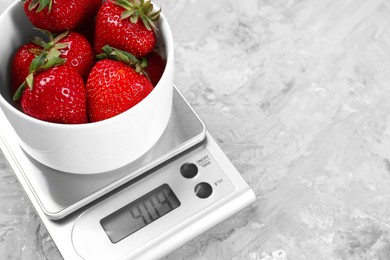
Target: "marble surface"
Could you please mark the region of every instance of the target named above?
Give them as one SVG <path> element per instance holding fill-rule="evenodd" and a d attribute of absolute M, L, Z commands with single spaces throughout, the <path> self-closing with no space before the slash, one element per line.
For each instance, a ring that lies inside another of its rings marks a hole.
<path fill-rule="evenodd" d="M 168 255 L 163 259 L 239 259 L 262 260 L 331 259 L 390 259 L 390 31 L 390 2 L 383 0 L 325 0 L 321 1 L 303 0 L 268 0 L 224 1 L 188 0 L 174 1 L 158 0 L 172 27 L 175 39 L 176 63 L 175 82 L 230 158 L 256 193 L 257 199 L 253 205 Z M 4 158 L 0 154 L 0 259 L 61 259 L 57 249 L 38 218 Z M 1 11 L 14 0 L 0 0 Z"/>

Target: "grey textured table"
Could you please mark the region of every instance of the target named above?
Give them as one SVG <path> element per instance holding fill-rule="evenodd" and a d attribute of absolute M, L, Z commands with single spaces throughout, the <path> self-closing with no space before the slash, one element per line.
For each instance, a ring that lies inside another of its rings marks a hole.
<path fill-rule="evenodd" d="M 261 0 L 231 1 L 182 0 L 178 1 L 159 1 L 172 27 L 175 39 L 176 63 L 175 82 L 230 158 L 255 191 L 258 200 L 252 206 L 210 230 L 169 255 L 164 259 L 242 259 L 265 260 L 327 259 L 390 259 L 390 31 L 390 3 L 384 0 L 363 0 L 319 1 L 303 0 L 277 1 Z M 0 259 L 61 259 L 55 246 L 30 205 L 3 156 L 0 154 Z M 12 0 L 2 0 L 0 6 L 1 12 Z"/>

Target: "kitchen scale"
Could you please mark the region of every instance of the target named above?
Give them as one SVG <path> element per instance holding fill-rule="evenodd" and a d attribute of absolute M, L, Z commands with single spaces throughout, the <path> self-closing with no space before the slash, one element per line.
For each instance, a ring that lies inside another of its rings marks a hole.
<path fill-rule="evenodd" d="M 251 204 L 256 199 L 253 192 L 206 129 L 202 122 L 175 86 L 174 88 L 172 114 L 166 130 L 152 149 L 131 164 L 110 172 L 92 175 L 81 175 L 60 172 L 44 166 L 27 155 L 18 144 L 18 137 L 0 109 L 0 147 L 58 248 L 64 259 L 105 259 L 157 259 L 165 255 Z"/>

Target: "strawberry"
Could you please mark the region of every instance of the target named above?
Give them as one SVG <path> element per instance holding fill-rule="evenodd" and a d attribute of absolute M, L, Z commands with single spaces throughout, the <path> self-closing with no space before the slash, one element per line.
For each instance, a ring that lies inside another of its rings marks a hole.
<path fill-rule="evenodd" d="M 14 55 L 11 67 L 12 83 L 12 93 L 13 95 L 29 74 L 29 68 L 32 61 L 35 57 L 45 52 L 52 56 L 56 55 L 61 58 L 65 59 L 65 65 L 72 67 L 78 71 L 82 77 L 86 80 L 95 60 L 93 50 L 89 42 L 82 35 L 75 32 L 66 32 L 55 37 L 47 31 L 41 30 L 48 38 L 48 42 L 46 42 L 42 39 L 37 37 L 33 38 L 31 43 L 23 45 Z"/>
<path fill-rule="evenodd" d="M 39 46 L 33 43 L 27 43 L 18 49 L 16 53 L 14 55 L 12 60 L 11 69 L 11 92 L 13 96 L 17 90 L 20 86 L 25 80 L 29 73 L 29 68 L 32 61 L 35 57 L 35 55 L 29 50 L 39 48 Z"/>
<path fill-rule="evenodd" d="M 148 77 L 154 86 L 156 86 L 160 79 L 164 71 L 166 64 L 166 60 L 161 57 L 157 52 L 154 51 L 150 53 L 145 57 L 147 61 L 148 65 L 144 69 L 145 72 Z"/>
<path fill-rule="evenodd" d="M 99 10 L 96 18 L 95 35 L 95 41 L 94 48 L 96 53 L 101 53 L 104 46 L 107 45 L 117 48 L 130 53 L 137 57 L 142 57 L 151 52 L 156 45 L 156 33 L 157 29 L 154 22 L 158 21 L 161 10 L 154 12 L 153 10 L 153 6 L 150 1 L 139 0 L 114 0 L 103 3 Z"/>
<path fill-rule="evenodd" d="M 32 89 L 28 88 L 24 90 L 21 102 L 22 109 L 26 114 L 38 119 L 50 122 L 69 124 L 76 124 L 87 123 L 86 100 L 85 86 L 81 77 L 74 69 L 66 66 L 56 66 L 37 74 L 34 78 Z"/>
<path fill-rule="evenodd" d="M 92 21 L 101 4 L 101 0 L 24 0 L 24 10 L 28 18 L 35 27 L 53 32 L 61 32 L 67 30 L 73 30 L 84 27 L 86 22 Z"/>
<path fill-rule="evenodd" d="M 100 121 L 117 115 L 131 108 L 137 104 L 142 100 L 153 90 L 153 86 L 146 76 L 141 73 L 137 72 L 140 67 L 134 68 L 123 62 L 109 59 L 104 59 L 97 62 L 91 71 L 86 84 L 87 99 L 89 118 L 91 122 Z M 136 57 L 134 57 L 123 53 L 115 49 L 107 48 L 111 51 L 107 51 L 106 47 L 105 50 L 108 58 L 113 58 L 114 54 L 120 54 L 118 60 L 122 60 L 122 58 L 128 61 Z M 134 65 L 131 61 L 126 63 Z"/>
<path fill-rule="evenodd" d="M 92 47 L 88 40 L 82 35 L 76 32 L 71 32 L 63 37 L 65 38 L 59 38 L 58 43 L 62 43 L 67 46 L 59 50 L 61 53 L 60 58 L 66 59 L 65 65 L 70 66 L 76 69 L 80 74 L 85 81 L 88 76 L 89 72 L 93 65 L 95 61 L 94 54 Z M 57 40 L 53 39 L 53 43 Z"/>
<path fill-rule="evenodd" d="M 72 66 L 65 65 L 66 59 L 60 58 L 61 52 L 57 49 L 62 49 L 68 47 L 68 43 L 58 43 L 54 39 L 52 45 L 48 44 L 44 49 L 36 48 L 27 50 L 36 55 L 31 62 L 28 69 L 27 77 L 14 94 L 13 99 L 15 101 L 21 100 L 21 105 L 22 109 L 26 114 L 41 120 L 58 123 L 77 124 L 87 122 L 86 101 L 86 96 L 84 82 L 79 73 Z M 44 45 L 40 38 L 36 38 L 32 41 L 37 41 L 37 46 Z"/>

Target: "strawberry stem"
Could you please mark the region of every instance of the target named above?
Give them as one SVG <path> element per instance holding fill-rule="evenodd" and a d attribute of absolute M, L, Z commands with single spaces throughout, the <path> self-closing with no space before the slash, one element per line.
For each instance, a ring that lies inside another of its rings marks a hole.
<path fill-rule="evenodd" d="M 31 38 L 31 41 L 41 47 L 43 49 L 34 48 L 29 51 L 36 56 L 31 62 L 29 68 L 29 73 L 25 80 L 17 90 L 13 96 L 13 100 L 16 101 L 20 99 L 25 89 L 28 87 L 31 89 L 33 88 L 34 79 L 34 75 L 38 74 L 39 72 L 47 70 L 56 66 L 63 65 L 66 61 L 66 59 L 60 57 L 61 54 L 60 49 L 68 48 L 69 44 L 67 43 L 57 43 L 68 35 L 68 31 L 65 32 L 55 37 L 48 31 L 40 30 L 43 33 L 49 38 L 49 41 L 47 42 L 42 39 L 38 37 Z"/>
<path fill-rule="evenodd" d="M 109 59 L 122 62 L 132 67 L 138 73 L 146 75 L 146 73 L 144 70 L 148 65 L 147 59 L 143 57 L 139 59 L 130 53 L 121 50 L 110 46 L 106 45 L 102 48 L 103 52 L 103 53 L 96 55 L 97 60 L 98 59 Z"/>
<path fill-rule="evenodd" d="M 153 5 L 150 0 L 145 0 L 147 1 L 142 0 L 136 1 L 138 0 L 117 0 L 113 3 L 125 9 L 121 16 L 121 19 L 129 19 L 133 23 L 137 23 L 140 18 L 148 31 L 152 30 L 156 34 L 158 29 L 155 24 L 159 19 L 161 11 L 161 8 L 155 12 L 153 10 Z"/>
<path fill-rule="evenodd" d="M 52 9 L 52 0 L 32 0 L 29 5 L 28 8 L 29 11 L 31 11 L 36 8 L 37 8 L 36 13 L 41 12 L 43 9 L 48 8 L 48 12 L 50 13 Z M 25 2 L 26 0 L 22 1 Z"/>
<path fill-rule="evenodd" d="M 60 41 L 66 37 L 69 33 L 69 31 L 68 30 L 58 35 L 53 35 L 50 31 L 34 28 L 44 34 L 48 39 L 47 41 L 44 40 L 40 37 L 31 37 L 31 41 L 35 44 L 43 48 L 44 51 L 50 51 L 51 49 L 55 49 L 59 50 L 60 49 L 64 49 L 68 47 L 70 43 L 59 43 L 59 41 Z"/>

